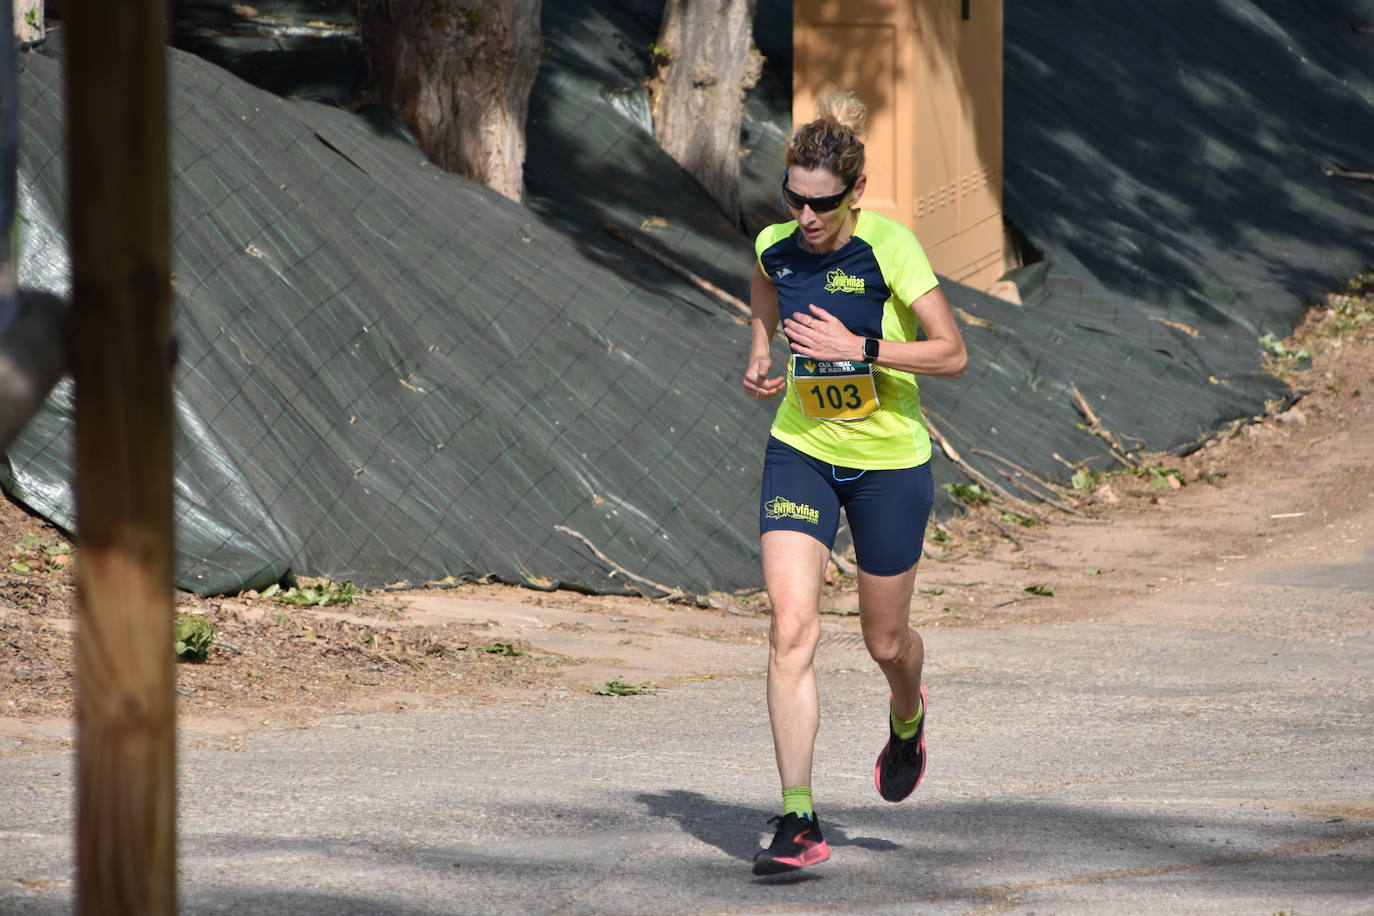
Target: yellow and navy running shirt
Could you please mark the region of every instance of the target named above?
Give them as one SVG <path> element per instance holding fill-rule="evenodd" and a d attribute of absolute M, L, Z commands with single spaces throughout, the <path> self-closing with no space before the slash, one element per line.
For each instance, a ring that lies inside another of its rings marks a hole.
<path fill-rule="evenodd" d="M 909 304 L 939 285 L 922 247 L 910 229 L 891 219 L 860 208 L 853 237 L 838 250 L 824 254 L 811 253 L 800 247 L 796 221 L 767 226 L 755 239 L 758 263 L 777 289 L 780 321 L 797 313 L 808 314 L 810 303 L 826 309 L 855 334 L 888 340 L 915 341 L 918 324 Z M 921 415 L 919 386 L 913 373 L 873 366 L 880 407 L 872 416 L 854 420 L 814 419 L 803 415 L 788 359 L 788 385 L 771 427 L 772 436 L 807 454 L 840 467 L 877 470 L 914 467 L 925 463 L 931 455 L 930 439 Z"/>

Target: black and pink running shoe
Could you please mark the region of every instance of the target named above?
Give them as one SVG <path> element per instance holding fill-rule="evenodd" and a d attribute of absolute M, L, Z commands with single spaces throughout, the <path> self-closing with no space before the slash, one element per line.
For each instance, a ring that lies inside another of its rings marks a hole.
<path fill-rule="evenodd" d="M 814 814 L 807 818 L 793 813 L 787 814 L 770 819 L 769 824 L 778 824 L 776 834 L 769 848 L 758 852 L 754 859 L 752 871 L 756 875 L 771 875 L 792 871 L 826 861 L 830 856 L 830 849 L 823 838 L 818 820 Z"/>
<path fill-rule="evenodd" d="M 889 715 L 889 740 L 877 759 L 874 772 L 875 784 L 882 798 L 890 802 L 899 802 L 907 798 L 920 783 L 926 768 L 927 757 L 924 734 L 928 710 L 928 702 L 924 685 L 920 690 L 923 712 L 916 734 L 910 739 L 900 739 L 892 728 Z"/>

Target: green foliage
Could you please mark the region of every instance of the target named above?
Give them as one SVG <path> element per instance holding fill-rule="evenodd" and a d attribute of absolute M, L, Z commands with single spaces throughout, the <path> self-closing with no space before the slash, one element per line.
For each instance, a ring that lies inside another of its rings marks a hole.
<path fill-rule="evenodd" d="M 67 567 L 71 560 L 71 549 L 68 545 L 55 541 L 48 541 L 35 534 L 29 534 L 24 536 L 20 543 L 12 545 L 8 566 L 11 571 L 22 574 L 53 574 Z"/>
<path fill-rule="evenodd" d="M 1177 469 L 1149 465 L 1137 468 L 1134 472 L 1137 476 L 1147 478 L 1149 487 L 1153 489 L 1176 489 L 1184 485 L 1182 473 Z M 1175 479 L 1178 483 L 1171 483 L 1171 478 Z"/>
<path fill-rule="evenodd" d="M 1024 527 L 1032 527 L 1035 523 L 1034 519 L 1008 511 L 1003 511 L 1000 516 L 1002 521 L 1018 525 Z"/>
<path fill-rule="evenodd" d="M 1358 274 L 1347 282 L 1345 292 L 1351 295 L 1365 295 L 1374 294 L 1374 271 L 1370 271 Z"/>
<path fill-rule="evenodd" d="M 1086 467 L 1079 467 L 1074 472 L 1070 480 L 1073 489 L 1084 492 L 1090 492 L 1096 489 L 1105 472 L 1091 470 Z"/>
<path fill-rule="evenodd" d="M 1181 470 L 1153 465 L 1146 465 L 1115 471 L 1097 471 L 1084 467 L 1078 467 L 1071 476 L 1070 484 L 1073 489 L 1082 492 L 1093 492 L 1104 481 L 1120 475 L 1128 474 L 1147 479 L 1148 485 L 1153 489 L 1176 489 L 1186 484 Z"/>
<path fill-rule="evenodd" d="M 202 616 L 193 614 L 181 614 L 176 617 L 174 633 L 174 650 L 176 658 L 180 660 L 202 663 L 208 659 L 209 648 L 217 636 L 213 623 Z"/>
<path fill-rule="evenodd" d="M 1053 596 L 1054 592 L 1051 587 L 1041 584 L 1034 584 L 1029 586 L 1025 587 L 1024 591 L 1030 594 L 1038 596 Z"/>
<path fill-rule="evenodd" d="M 1327 309 L 1317 314 L 1304 330 L 1299 332 L 1299 339 L 1339 347 L 1345 339 L 1363 332 L 1374 320 L 1374 272 L 1363 272 L 1350 279 L 1341 290 L 1327 296 Z M 1266 369 L 1288 381 L 1286 373 L 1309 368 L 1313 351 L 1306 347 L 1299 347 L 1278 339 L 1271 333 L 1267 333 L 1258 339 L 1266 355 Z"/>
<path fill-rule="evenodd" d="M 1361 330 L 1374 319 L 1374 287 L 1374 273 L 1359 276 L 1350 282 L 1351 294 L 1332 298 L 1333 321 L 1328 332 L 1335 337 L 1344 337 Z"/>
<path fill-rule="evenodd" d="M 991 501 L 992 496 L 981 484 L 975 484 L 946 483 L 941 486 L 957 500 L 971 507 L 987 504 Z"/>
<path fill-rule="evenodd" d="M 359 594 L 358 589 L 349 581 L 336 582 L 326 579 L 317 580 L 300 580 L 300 584 L 284 590 L 277 584 L 270 586 L 261 593 L 262 597 L 275 599 L 280 604 L 299 606 L 342 606 L 351 604 Z"/>
<path fill-rule="evenodd" d="M 623 681 L 620 677 L 616 677 L 595 690 L 591 691 L 593 695 L 613 696 L 652 695 L 656 693 L 656 689 L 650 685 L 633 685 Z"/>
<path fill-rule="evenodd" d="M 1283 341 L 1276 339 L 1272 333 L 1267 333 L 1258 339 L 1261 345 L 1269 355 L 1275 359 L 1283 361 L 1293 361 L 1311 358 L 1311 352 L 1305 348 L 1289 351 Z"/>
<path fill-rule="evenodd" d="M 655 43 L 651 43 L 646 47 L 649 52 L 652 66 L 656 68 L 666 66 L 672 61 L 672 56 L 670 51 L 666 48 Z"/>
<path fill-rule="evenodd" d="M 516 649 L 511 644 L 500 642 L 495 642 L 482 648 L 481 651 L 489 654 L 493 654 L 510 657 L 523 656 L 528 656 L 529 653 Z"/>

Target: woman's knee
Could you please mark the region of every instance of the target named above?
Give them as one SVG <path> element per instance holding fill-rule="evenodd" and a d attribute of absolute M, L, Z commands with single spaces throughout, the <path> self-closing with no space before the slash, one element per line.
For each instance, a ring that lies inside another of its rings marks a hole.
<path fill-rule="evenodd" d="M 814 656 L 819 640 L 820 628 L 818 618 L 808 615 L 779 614 L 775 610 L 769 633 L 771 650 L 775 657 L 788 660 L 803 659 L 808 661 Z"/>
<path fill-rule="evenodd" d="M 872 659 L 880 665 L 899 661 L 908 655 L 913 647 L 914 635 L 908 626 L 904 623 L 899 627 L 865 627 L 863 633 L 866 647 Z"/>

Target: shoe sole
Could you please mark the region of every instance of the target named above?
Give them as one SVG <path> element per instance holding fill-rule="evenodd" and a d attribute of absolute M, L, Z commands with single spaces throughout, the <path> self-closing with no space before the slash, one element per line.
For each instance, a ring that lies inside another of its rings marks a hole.
<path fill-rule="evenodd" d="M 821 863 L 828 860 L 831 854 L 828 844 L 823 842 L 811 848 L 798 857 L 776 858 L 761 858 L 754 861 L 752 871 L 754 875 L 769 875 L 785 873 Z"/>
<path fill-rule="evenodd" d="M 891 746 L 891 738 L 881 751 L 875 764 L 874 773 L 874 784 L 881 797 L 885 800 L 894 803 L 902 801 L 909 797 L 922 782 L 928 760 L 924 733 L 925 727 L 925 717 L 929 710 L 927 693 L 924 684 L 920 689 L 923 711 L 920 732 L 921 737 L 918 746 L 921 752 L 922 762 L 920 771 L 910 790 L 901 796 L 896 798 L 888 797 L 883 791 L 881 779 L 882 764 Z"/>

